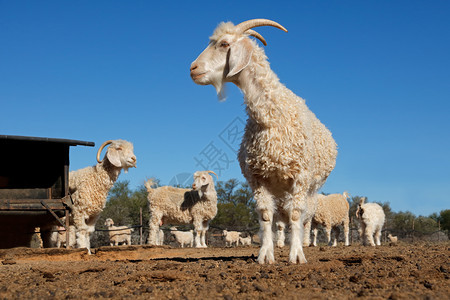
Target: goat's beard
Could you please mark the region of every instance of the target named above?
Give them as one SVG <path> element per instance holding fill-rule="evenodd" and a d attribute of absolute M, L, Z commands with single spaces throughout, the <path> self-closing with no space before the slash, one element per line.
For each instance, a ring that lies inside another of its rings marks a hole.
<path fill-rule="evenodd" d="M 219 78 L 214 80 L 210 83 L 215 87 L 217 93 L 218 99 L 221 102 L 225 101 L 227 96 L 226 84 L 223 78 Z"/>

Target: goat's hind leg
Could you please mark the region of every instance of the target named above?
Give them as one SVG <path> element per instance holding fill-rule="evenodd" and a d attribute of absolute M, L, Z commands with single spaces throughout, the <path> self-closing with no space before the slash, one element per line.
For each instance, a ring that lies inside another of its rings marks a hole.
<path fill-rule="evenodd" d="M 381 234 L 382 236 L 381 228 L 377 228 L 375 232 L 375 244 L 378 246 L 382 245 L 381 244 Z"/>

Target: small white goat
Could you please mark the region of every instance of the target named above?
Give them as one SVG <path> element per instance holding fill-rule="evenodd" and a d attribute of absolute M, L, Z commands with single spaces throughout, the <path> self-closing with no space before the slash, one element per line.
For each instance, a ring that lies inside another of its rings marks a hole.
<path fill-rule="evenodd" d="M 193 230 L 187 231 L 178 231 L 176 227 L 171 227 L 170 230 L 170 232 L 174 235 L 176 240 L 181 246 L 181 248 L 184 248 L 184 245 L 189 245 L 190 247 L 194 247 L 193 246 L 194 239 Z"/>
<path fill-rule="evenodd" d="M 244 246 L 251 246 L 252 242 L 251 236 L 250 236 L 243 238 L 244 237 L 239 237 L 239 243 Z"/>
<path fill-rule="evenodd" d="M 381 238 L 382 228 L 384 224 L 385 220 L 385 215 L 382 207 L 376 203 L 364 203 L 365 199 L 366 198 L 362 198 L 356 212 L 356 216 L 360 222 L 360 235 L 363 241 L 363 245 L 369 245 L 373 246 L 377 245 L 381 245 Z M 373 240 L 375 235 L 375 241 Z"/>
<path fill-rule="evenodd" d="M 231 231 L 223 230 L 223 235 L 225 239 L 225 243 L 227 247 L 229 246 L 233 246 L 233 244 L 234 242 L 237 247 L 239 245 L 239 241 L 241 233 L 236 231 Z"/>
<path fill-rule="evenodd" d="M 217 176 L 213 171 L 198 171 L 194 173 L 194 182 L 192 186 L 193 190 L 165 186 L 154 189 L 152 187 L 154 181 L 148 180 L 145 184 L 148 194 L 150 217 L 149 224 L 150 230 L 147 243 L 153 245 L 157 245 L 157 236 L 159 228 L 162 224 L 193 224 L 195 231 L 195 247 L 200 248 L 206 248 L 206 233 L 209 228 L 209 222 L 217 215 L 217 195 L 212 177 L 209 172 Z"/>
<path fill-rule="evenodd" d="M 201 85 L 214 85 L 220 98 L 224 99 L 224 87 L 226 82 L 233 82 L 243 91 L 248 118 L 238 157 L 242 172 L 253 191 L 259 218 L 262 244 L 259 253 L 258 260 L 259 264 L 274 263 L 274 248 L 272 226 L 274 219 L 289 224 L 291 233 L 289 263 L 306 263 L 302 245 L 304 220 L 308 209 L 307 198 L 313 196 L 324 183 L 335 165 L 337 153 L 336 144 L 329 131 L 307 107 L 304 100 L 285 87 L 271 69 L 264 52 L 250 36 L 254 36 L 266 44 L 262 36 L 251 29 L 260 26 L 271 26 L 287 31 L 284 27 L 276 22 L 265 19 L 253 19 L 234 26 L 231 22 L 219 24 L 210 38 L 208 46 L 191 65 L 190 74 L 194 82 Z"/>
<path fill-rule="evenodd" d="M 62 226 L 56 226 L 55 228 L 57 231 L 55 235 L 56 237 L 56 247 L 58 248 L 66 246 L 66 231 L 64 227 Z M 75 247 L 76 243 L 76 233 L 75 226 L 71 225 L 70 227 L 69 225 L 69 247 Z"/>
<path fill-rule="evenodd" d="M 396 236 L 392 236 L 389 232 L 388 237 L 391 243 L 395 243 L 394 244 L 398 242 L 398 237 Z"/>
<path fill-rule="evenodd" d="M 110 140 L 103 143 L 100 147 L 97 153 L 97 158 L 98 164 L 75 171 L 69 172 L 69 188 L 73 202 L 73 207 L 71 217 L 71 223 L 76 227 L 76 244 L 78 248 L 87 248 L 90 255 L 90 236 L 95 230 L 95 225 L 105 205 L 109 191 L 117 180 L 123 168 L 126 173 L 130 167 L 136 167 L 136 157 L 133 152 L 133 146 L 130 142 L 122 140 Z M 100 161 L 100 153 L 106 145 L 110 145 L 107 150 L 104 159 Z"/>
<path fill-rule="evenodd" d="M 114 226 L 114 222 L 111 218 L 107 218 L 104 225 L 108 228 L 109 239 L 110 241 L 110 246 L 117 246 L 121 243 L 129 245 L 131 245 L 131 234 L 134 229 L 127 226 Z"/>
<path fill-rule="evenodd" d="M 318 225 L 324 226 L 326 231 L 328 245 L 333 246 L 337 246 L 337 240 L 339 236 L 339 225 L 343 225 L 344 229 L 345 246 L 349 246 L 349 204 L 347 200 L 348 196 L 347 191 L 342 194 L 333 194 L 327 195 L 317 194 L 318 202 L 317 209 L 312 221 L 313 239 L 313 246 L 317 246 L 316 242 L 318 230 Z M 334 229 L 334 239 L 332 243 L 331 233 Z"/>

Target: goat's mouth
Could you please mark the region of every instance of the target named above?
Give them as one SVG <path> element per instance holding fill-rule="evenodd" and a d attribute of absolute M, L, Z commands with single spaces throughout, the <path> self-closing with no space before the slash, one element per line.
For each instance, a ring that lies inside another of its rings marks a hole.
<path fill-rule="evenodd" d="M 196 73 L 192 73 L 191 71 L 191 78 L 195 81 L 203 77 L 208 73 L 206 72 Z"/>

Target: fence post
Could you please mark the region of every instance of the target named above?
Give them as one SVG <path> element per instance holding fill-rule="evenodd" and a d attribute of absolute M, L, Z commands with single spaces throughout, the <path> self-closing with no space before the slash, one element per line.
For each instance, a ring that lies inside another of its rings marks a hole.
<path fill-rule="evenodd" d="M 140 245 L 144 244 L 143 243 L 142 239 L 143 231 L 142 216 L 142 206 L 140 209 Z"/>

